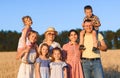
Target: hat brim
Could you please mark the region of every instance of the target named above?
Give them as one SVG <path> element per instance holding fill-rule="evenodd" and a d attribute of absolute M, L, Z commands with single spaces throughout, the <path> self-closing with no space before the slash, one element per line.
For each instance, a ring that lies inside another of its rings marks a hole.
<path fill-rule="evenodd" d="M 58 35 L 58 33 L 59 32 L 50 30 L 48 31 L 47 31 L 43 34 L 46 34 L 48 32 L 55 32 L 55 35 Z"/>

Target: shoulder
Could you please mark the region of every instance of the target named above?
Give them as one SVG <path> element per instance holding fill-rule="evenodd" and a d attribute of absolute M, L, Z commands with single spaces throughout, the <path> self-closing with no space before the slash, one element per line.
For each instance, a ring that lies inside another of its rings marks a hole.
<path fill-rule="evenodd" d="M 98 16 L 94 15 L 93 14 L 93 18 L 99 19 L 98 18 Z"/>
<path fill-rule="evenodd" d="M 61 48 L 60 44 L 59 43 L 54 41 L 51 45 L 53 47 L 57 47 Z"/>
<path fill-rule="evenodd" d="M 59 43 L 54 41 L 53 44 L 60 45 Z"/>
<path fill-rule="evenodd" d="M 62 67 L 66 67 L 67 65 L 67 63 L 63 61 L 62 63 Z"/>
<path fill-rule="evenodd" d="M 98 33 L 98 37 L 99 41 L 103 40 L 104 38 L 102 34 L 100 33 Z"/>
<path fill-rule="evenodd" d="M 69 43 L 67 43 L 63 45 L 63 49 L 66 49 L 68 47 Z"/>
<path fill-rule="evenodd" d="M 36 60 L 37 63 L 41 63 L 41 61 L 42 61 L 40 57 L 39 56 Z"/>

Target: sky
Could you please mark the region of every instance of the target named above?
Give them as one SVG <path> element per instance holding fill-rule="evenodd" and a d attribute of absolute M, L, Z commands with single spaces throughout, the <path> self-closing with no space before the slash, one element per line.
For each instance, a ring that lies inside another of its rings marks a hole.
<path fill-rule="evenodd" d="M 55 27 L 55 29 L 59 32 L 67 30 L 68 31 L 71 29 L 75 29 L 79 28 L 82 29 L 82 26 L 81 26 L 84 16 L 85 16 L 84 11 L 84 6 L 89 5 L 91 5 L 93 9 L 93 13 L 99 17 L 101 23 L 100 30 L 101 31 L 111 30 L 114 31 L 118 30 L 120 27 L 120 6 L 120 0 L 82 0 L 0 0 L 0 30 L 8 31 L 9 30 L 14 31 L 21 32 L 24 26 L 21 18 L 24 16 L 28 15 L 32 17 L 33 23 L 32 28 L 41 34 L 43 34 L 49 26 L 50 27 Z"/>

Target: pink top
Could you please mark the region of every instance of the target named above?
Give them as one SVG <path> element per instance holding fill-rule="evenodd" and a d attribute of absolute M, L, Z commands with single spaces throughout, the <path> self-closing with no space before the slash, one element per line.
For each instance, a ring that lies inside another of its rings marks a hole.
<path fill-rule="evenodd" d="M 80 61 L 81 53 L 79 49 L 79 45 L 76 43 L 77 44 L 73 44 L 70 42 L 64 45 L 63 46 L 64 54 L 65 56 L 63 57 L 66 57 L 66 62 L 70 62 L 70 61 L 75 63 L 79 63 Z"/>

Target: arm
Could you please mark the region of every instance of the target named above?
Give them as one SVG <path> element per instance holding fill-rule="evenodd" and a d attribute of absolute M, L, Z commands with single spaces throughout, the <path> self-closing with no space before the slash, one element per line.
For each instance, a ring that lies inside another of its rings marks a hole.
<path fill-rule="evenodd" d="M 28 46 L 24 49 L 18 49 L 17 52 L 16 58 L 17 60 L 21 58 L 24 54 L 29 52 L 31 47 Z"/>
<path fill-rule="evenodd" d="M 27 31 L 28 31 L 30 27 L 26 26 L 22 31 L 21 37 L 23 38 L 26 43 L 26 39 Z"/>
<path fill-rule="evenodd" d="M 40 73 L 40 63 L 36 63 L 35 68 L 35 78 L 41 78 Z"/>
<path fill-rule="evenodd" d="M 107 51 L 107 46 L 104 40 L 101 40 L 100 43 L 99 47 L 98 45 L 99 50 L 103 51 Z"/>
<path fill-rule="evenodd" d="M 67 78 L 67 68 L 65 66 L 63 70 L 64 74 L 64 78 Z"/>
<path fill-rule="evenodd" d="M 95 21 L 93 23 L 94 27 L 98 27 L 102 25 L 101 24 L 99 19 L 96 15 L 95 17 Z"/>

